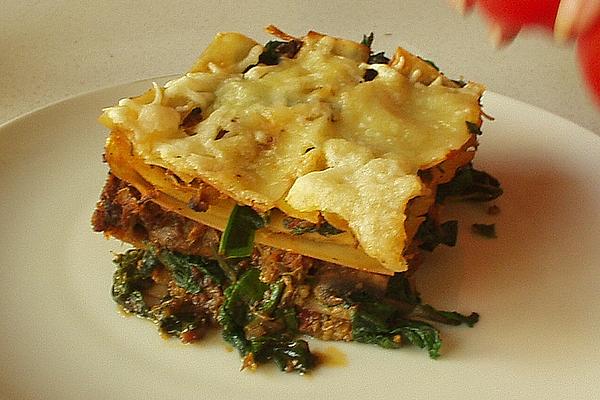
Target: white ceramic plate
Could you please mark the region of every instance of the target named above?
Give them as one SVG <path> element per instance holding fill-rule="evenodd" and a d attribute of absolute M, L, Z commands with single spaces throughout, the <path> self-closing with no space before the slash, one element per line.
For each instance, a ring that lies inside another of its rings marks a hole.
<path fill-rule="evenodd" d="M 119 314 L 110 297 L 112 267 L 110 250 L 122 247 L 91 232 L 89 220 L 107 172 L 100 159 L 106 130 L 95 122 L 101 108 L 125 96 L 140 93 L 151 85 L 146 81 L 116 87 L 76 97 L 32 113 L 0 127 L 0 346 L 1 350 L 0 385 L 1 397 L 18 399 L 215 398 L 309 399 L 398 398 L 424 399 L 599 398 L 600 352 L 597 342 L 600 328 L 600 138 L 576 125 L 544 111 L 491 92 L 484 97 L 485 110 L 497 119 L 486 124 L 476 164 L 501 179 L 505 190 L 498 216 L 488 216 L 484 205 L 460 205 L 449 211 L 460 214 L 462 225 L 458 247 L 440 249 L 430 256 L 419 273 L 422 297 L 438 307 L 481 312 L 481 322 L 473 329 L 441 326 L 445 341 L 442 358 L 430 361 L 425 352 L 412 348 L 389 351 L 374 346 L 311 341 L 312 348 L 331 353 L 331 347 L 342 353 L 346 365 L 327 365 L 306 376 L 283 374 L 271 368 L 239 372 L 239 356 L 227 348 L 217 334 L 198 345 L 181 345 L 176 340 L 162 340 L 151 323 Z M 497 223 L 498 239 L 475 237 L 468 229 L 472 222 Z"/>

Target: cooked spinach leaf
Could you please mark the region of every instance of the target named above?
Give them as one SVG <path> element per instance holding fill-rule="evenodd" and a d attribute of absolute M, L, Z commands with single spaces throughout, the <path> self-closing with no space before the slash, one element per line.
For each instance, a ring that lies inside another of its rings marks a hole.
<path fill-rule="evenodd" d="M 163 263 L 169 270 L 176 284 L 184 289 L 191 294 L 199 294 L 202 290 L 199 282 L 198 271 L 194 265 L 183 260 L 178 257 L 174 256 L 169 252 L 161 252 L 159 257 Z"/>
<path fill-rule="evenodd" d="M 433 251 L 440 243 L 451 247 L 455 246 L 458 232 L 458 222 L 454 220 L 448 221 L 438 225 L 433 218 L 427 217 L 425 221 L 420 225 L 415 237 L 420 243 L 419 247 L 427 251 Z"/>
<path fill-rule="evenodd" d="M 283 282 L 277 282 L 270 285 L 260 281 L 260 271 L 255 268 L 249 268 L 240 278 L 225 291 L 225 301 L 220 311 L 219 321 L 223 328 L 223 338 L 230 343 L 245 357 L 251 357 L 256 363 L 262 363 L 273 360 L 280 369 L 288 371 L 294 370 L 304 372 L 313 366 L 314 360 L 305 341 L 292 339 L 297 327 L 295 309 L 288 307 L 283 307 L 280 302 L 284 287 Z"/>
<path fill-rule="evenodd" d="M 113 275 L 112 296 L 115 302 L 121 306 L 126 311 L 144 317 L 149 316 L 149 310 L 144 301 L 143 296 L 143 290 L 147 289 L 152 283 L 150 276 L 155 266 L 152 259 L 145 258 L 145 250 L 132 249 L 122 254 L 118 254 L 113 261 L 116 264 L 117 268 Z"/>
<path fill-rule="evenodd" d="M 283 281 L 278 281 L 270 286 L 270 296 L 265 300 L 261 306 L 260 311 L 265 314 L 270 315 L 274 312 L 279 304 L 285 286 Z"/>
<path fill-rule="evenodd" d="M 254 247 L 254 243 L 255 231 L 266 224 L 266 219 L 260 215 L 249 206 L 243 206 L 235 205 L 231 213 L 227 225 L 221 237 L 219 248 L 219 254 L 229 258 L 236 258 L 247 257 L 251 255 Z"/>
<path fill-rule="evenodd" d="M 373 53 L 371 49 L 374 39 L 374 34 L 372 31 L 368 36 L 364 34 L 361 43 L 366 46 L 369 47 L 370 51 L 369 57 L 367 63 L 370 64 L 389 64 L 390 59 L 386 57 L 384 52 Z M 365 81 L 369 81 L 373 79 L 377 76 L 377 71 L 368 69 L 365 74 Z"/>
<path fill-rule="evenodd" d="M 389 279 L 387 288 L 386 289 L 385 297 L 411 305 L 416 305 L 421 303 L 421 299 L 419 293 L 413 289 L 411 283 L 404 273 L 396 273 Z"/>
<path fill-rule="evenodd" d="M 200 272 L 210 277 L 215 283 L 220 284 L 227 279 L 224 272 L 215 260 L 209 260 L 205 257 L 190 255 L 185 255 L 167 250 L 162 250 L 157 253 L 151 249 L 155 256 L 171 273 L 174 280 L 177 285 L 185 289 L 188 293 L 195 294 L 199 293 L 202 289 L 200 285 L 199 276 Z"/>
<path fill-rule="evenodd" d="M 225 276 L 231 283 L 236 281 L 241 268 L 240 267 L 241 263 L 246 259 L 228 259 L 219 254 L 217 249 L 213 255 L 213 257 L 219 267 L 223 272 Z"/>
<path fill-rule="evenodd" d="M 182 306 L 182 303 L 168 294 L 151 307 L 145 302 L 144 293 L 155 284 L 151 278 L 153 271 L 157 268 L 164 268 L 170 272 L 174 282 L 191 294 L 199 293 L 202 289 L 198 274 L 203 273 L 211 277 L 215 283 L 224 282 L 224 274 L 215 262 L 202 257 L 185 255 L 165 250 L 158 252 L 150 245 L 146 250 L 138 249 L 130 250 L 123 254 L 117 255 L 114 261 L 117 265 L 117 269 L 114 275 L 112 291 L 114 299 L 125 311 L 153 321 L 163 333 L 181 337 L 186 333 L 195 330 L 205 324 L 204 317 Z"/>
<path fill-rule="evenodd" d="M 442 345 L 442 341 L 438 330 L 429 324 L 424 322 L 419 321 L 405 320 L 407 321 L 396 322 L 396 327 L 389 333 L 392 335 L 401 335 L 401 337 L 417 347 L 426 349 L 428 352 L 430 357 L 434 359 L 438 358 L 440 355 L 439 351 L 440 351 Z"/>
<path fill-rule="evenodd" d="M 353 313 L 352 322 L 352 327 L 353 339 L 358 342 L 376 344 L 385 348 L 397 348 L 402 346 L 403 341 L 407 341 L 416 346 L 427 349 L 431 358 L 437 358 L 442 344 L 439 332 L 432 326 L 425 322 L 410 320 L 402 318 L 392 306 L 384 303 L 359 303 Z"/>
<path fill-rule="evenodd" d="M 263 53 L 259 56 L 259 63 L 267 65 L 278 65 L 282 55 L 288 58 L 293 58 L 301 48 L 302 42 L 298 40 L 284 41 L 277 41 L 273 40 L 266 43 L 264 47 Z"/>
<path fill-rule="evenodd" d="M 419 294 L 412 286 L 409 280 L 404 273 L 397 273 L 390 278 L 386 292 L 385 298 L 390 299 L 414 306 L 410 312 L 406 313 L 406 317 L 413 319 L 413 318 L 422 319 L 434 322 L 438 322 L 450 325 L 456 325 L 465 324 L 471 327 L 479 321 L 479 314 L 474 312 L 468 315 L 461 314 L 455 311 L 441 311 L 428 304 L 423 304 Z"/>
<path fill-rule="evenodd" d="M 384 52 L 377 52 L 379 53 L 374 53 L 370 54 L 370 55 L 367 62 L 369 64 L 388 64 L 390 61 L 390 59 L 386 57 Z"/>
<path fill-rule="evenodd" d="M 157 324 L 160 331 L 165 334 L 173 335 L 179 337 L 187 332 L 193 331 L 202 325 L 202 321 L 199 320 L 197 315 L 192 312 L 186 312 L 170 313 L 168 306 L 170 301 L 166 301 L 161 307 L 154 310 L 154 319 Z"/>
<path fill-rule="evenodd" d="M 475 313 L 464 315 L 454 311 L 440 311 L 427 304 L 422 304 L 419 294 L 413 288 L 405 274 L 397 273 L 389 281 L 384 299 L 376 299 L 363 296 L 360 300 L 351 297 L 348 306 L 354 308 L 352 319 L 352 325 L 353 339 L 360 342 L 375 344 L 387 348 L 400 348 L 405 341 L 422 348 L 427 349 L 431 358 L 438 358 L 442 342 L 438 330 L 426 321 L 437 322 L 452 325 L 466 324 L 471 327 L 478 321 L 479 315 Z"/>
<path fill-rule="evenodd" d="M 503 191 L 498 180 L 485 172 L 474 169 L 472 164 L 470 163 L 465 166 L 458 169 L 453 179 L 449 182 L 438 186 L 436 197 L 436 202 L 440 203 L 449 198 L 454 198 L 466 201 L 476 201 L 480 202 L 492 200 L 502 195 Z"/>
<path fill-rule="evenodd" d="M 390 321 L 395 310 L 390 306 L 382 303 L 368 302 L 357 304 L 352 316 L 352 332 L 353 340 L 358 342 L 378 345 L 385 348 L 398 348 L 402 346 L 402 337 L 391 335 Z"/>
<path fill-rule="evenodd" d="M 144 301 L 144 291 L 153 285 L 152 274 L 156 268 L 164 268 L 170 271 L 176 284 L 192 295 L 201 289 L 197 274 L 208 275 L 223 286 L 230 284 L 225 290 L 225 301 L 219 311 L 218 320 L 223 329 L 223 337 L 237 349 L 244 358 L 245 365 L 253 365 L 273 361 L 281 370 L 305 372 L 314 366 L 315 360 L 306 342 L 295 337 L 298 332 L 298 321 L 295 307 L 284 302 L 286 286 L 282 279 L 270 284 L 260 281 L 260 270 L 252 267 L 244 271 L 237 281 L 229 280 L 216 262 L 207 260 L 201 257 L 184 255 L 166 250 L 157 251 L 152 247 L 146 250 L 131 250 L 115 258 L 117 268 L 113 289 L 114 298 L 125 310 L 154 321 L 162 332 L 184 338 L 188 333 L 192 335 L 206 323 L 205 319 L 169 293 L 150 308 Z M 352 339 L 358 342 L 374 344 L 387 348 L 397 348 L 408 343 L 427 350 L 431 358 L 437 358 L 442 344 L 439 331 L 427 321 L 438 322 L 453 325 L 466 324 L 472 327 L 478 320 L 478 314 L 463 315 L 454 311 L 441 311 L 421 302 L 420 296 L 410 283 L 408 276 L 400 273 L 390 279 L 384 298 L 374 298 L 364 291 L 351 292 L 342 297 L 351 311 Z"/>
<path fill-rule="evenodd" d="M 268 41 L 264 47 L 264 51 L 259 57 L 259 63 L 267 65 L 276 65 L 279 63 L 279 59 L 280 55 L 278 51 L 278 47 L 285 45 L 286 42 L 280 41 Z"/>
<path fill-rule="evenodd" d="M 477 234 L 488 238 L 495 238 L 497 237 L 495 228 L 495 224 L 488 224 L 474 223 L 476 224 L 472 224 L 472 231 Z"/>
<path fill-rule="evenodd" d="M 264 293 L 269 286 L 259 280 L 260 271 L 256 269 L 249 269 L 237 282 L 230 286 L 225 291 L 225 301 L 219 313 L 219 322 L 223 328 L 223 335 L 224 339 L 233 345 L 242 355 L 246 355 L 250 350 L 250 342 L 245 335 L 244 328 L 249 322 L 250 318 L 249 314 L 251 305 L 252 306 L 262 299 Z"/>
<path fill-rule="evenodd" d="M 362 44 L 370 48 L 374 40 L 374 34 L 372 31 L 368 36 L 363 34 L 363 37 L 361 43 Z"/>
<path fill-rule="evenodd" d="M 465 121 L 467 127 L 470 133 L 473 134 L 478 135 L 482 135 L 482 132 L 479 126 L 475 123 L 469 121 Z"/>
<path fill-rule="evenodd" d="M 316 232 L 323 236 L 335 235 L 345 232 L 336 228 L 332 225 L 325 221 L 320 222 L 322 223 L 316 224 L 305 220 L 289 217 L 283 218 L 283 224 L 285 228 L 289 230 L 294 235 L 303 235 L 301 234 Z"/>
<path fill-rule="evenodd" d="M 472 327 L 479 321 L 479 314 L 474 312 L 468 315 L 461 314 L 455 311 L 440 311 L 428 304 L 418 304 L 411 314 L 411 318 L 415 318 L 424 319 L 449 325 L 460 325 L 464 323 L 470 327 Z"/>
<path fill-rule="evenodd" d="M 302 373 L 306 372 L 314 366 L 315 362 L 314 355 L 310 352 L 309 347 L 307 342 L 303 340 L 284 340 L 279 336 L 275 337 L 271 336 L 266 336 L 255 339 L 251 342 L 248 354 L 252 354 L 252 359 L 258 363 L 264 363 L 272 360 L 280 370 L 288 372 L 295 371 Z"/>

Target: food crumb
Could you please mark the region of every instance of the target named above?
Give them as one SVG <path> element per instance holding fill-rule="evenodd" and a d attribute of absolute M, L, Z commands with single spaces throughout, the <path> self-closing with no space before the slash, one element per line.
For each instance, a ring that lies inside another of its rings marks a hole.
<path fill-rule="evenodd" d="M 494 238 L 498 237 L 496 235 L 495 224 L 482 224 L 474 223 L 476 224 L 472 224 L 472 231 L 477 234 L 488 238 Z"/>

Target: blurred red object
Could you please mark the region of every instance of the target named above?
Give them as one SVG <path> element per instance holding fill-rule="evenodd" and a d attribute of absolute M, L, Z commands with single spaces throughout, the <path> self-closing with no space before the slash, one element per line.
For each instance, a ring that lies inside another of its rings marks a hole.
<path fill-rule="evenodd" d="M 456 5 L 461 6 L 463 10 L 468 9 L 476 5 L 480 7 L 492 26 L 500 36 L 497 38 L 500 42 L 510 40 L 523 28 L 542 28 L 550 33 L 554 30 L 556 18 L 561 1 L 559 0 L 450 0 Z M 577 38 L 578 56 L 582 73 L 598 105 L 600 106 L 600 14 L 586 26 L 584 31 L 579 33 Z M 585 7 L 580 7 L 579 13 L 586 12 Z M 591 5 L 598 7 L 598 3 Z M 576 1 L 572 0 L 570 6 Z M 585 15 L 589 19 L 590 15 Z"/>
<path fill-rule="evenodd" d="M 479 0 L 478 3 L 490 20 L 504 27 L 508 27 L 541 26 L 552 30 L 558 9 L 560 0 Z"/>
<path fill-rule="evenodd" d="M 585 79 L 595 97 L 597 103 L 600 107 L 600 19 L 598 19 L 596 23 L 587 31 L 580 36 L 578 40 L 578 55 L 581 68 Z"/>

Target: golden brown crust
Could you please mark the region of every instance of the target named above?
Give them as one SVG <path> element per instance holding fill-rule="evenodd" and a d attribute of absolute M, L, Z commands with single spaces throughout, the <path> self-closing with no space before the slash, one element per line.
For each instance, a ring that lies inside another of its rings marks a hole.
<path fill-rule="evenodd" d="M 133 150 L 133 132 L 117 126 L 112 131 L 106 147 L 106 159 L 115 175 L 131 184 L 146 198 L 153 201 L 164 209 L 181 215 L 217 230 L 223 230 L 231 211 L 236 203 L 230 193 L 222 187 L 218 189 L 209 182 L 200 178 L 181 177 L 166 168 L 148 163 Z M 272 212 L 272 224 L 258 231 L 256 237 L 257 242 L 294 251 L 317 258 L 376 273 L 393 274 L 391 270 L 382 266 L 380 262 L 363 251 L 347 222 L 336 214 L 324 212 L 308 213 L 306 218 L 313 222 L 325 221 L 346 232 L 332 237 L 321 237 L 317 234 L 306 234 L 296 238 L 283 228 L 281 221 L 287 214 L 281 210 L 261 207 L 257 204 L 252 203 L 259 212 Z M 431 166 L 423 166 L 419 173 L 424 188 L 419 196 L 410 199 L 405 211 L 404 230 L 405 238 L 398 248 L 403 248 L 402 257 L 409 261 L 417 258 L 418 248 L 412 243 L 419 226 L 433 209 L 437 185 L 449 181 L 454 175 L 457 168 L 471 161 L 477 144 L 476 136 L 471 133 L 462 147 L 447 154 L 443 161 Z M 257 45 L 254 41 L 236 33 L 218 34 L 214 42 L 204 51 L 191 72 L 205 72 L 211 69 L 210 65 L 233 65 L 243 59 Z M 454 88 L 458 85 L 444 76 L 429 63 L 399 47 L 389 64 L 418 85 L 436 84 Z M 332 38 L 333 53 L 363 62 L 368 60 L 370 49 L 366 46 L 352 41 Z M 270 25 L 267 31 L 284 40 L 299 40 Z M 201 118 L 201 112 L 188 111 L 180 124 L 183 128 L 195 118 Z M 301 41 L 316 41 L 326 36 L 311 30 Z M 226 56 L 219 53 L 219 45 L 225 43 L 234 50 Z M 150 103 L 151 91 L 141 96 Z M 407 265 L 400 265 L 397 270 L 402 270 Z"/>
<path fill-rule="evenodd" d="M 130 183 L 148 199 L 152 199 L 164 208 L 205 224 L 210 214 L 205 212 L 210 206 L 214 208 L 210 211 L 220 210 L 222 214 L 221 223 L 214 222 L 208 226 L 222 230 L 227 217 L 234 204 L 233 200 L 229 199 L 213 187 L 198 179 L 186 183 L 176 178 L 165 168 L 146 164 L 133 155 L 126 133 L 119 131 L 113 131 L 107 145 L 105 157 L 115 175 Z M 450 152 L 445 161 L 420 173 L 425 184 L 429 189 L 429 194 L 412 199 L 406 212 L 405 230 L 407 234 L 405 253 L 407 260 L 417 260 L 418 246 L 411 245 L 412 239 L 434 203 L 436 186 L 449 181 L 454 175 L 457 168 L 467 164 L 473 159 L 477 142 L 474 134 L 471 138 L 460 150 Z M 282 229 L 261 232 L 257 237 L 258 241 L 275 247 L 289 245 L 292 240 L 298 242 L 295 246 L 283 248 L 293 249 L 307 255 L 313 255 L 310 250 L 313 246 L 308 241 L 305 247 L 298 244 L 310 236 L 321 242 L 325 240 L 315 234 L 302 237 L 291 237 Z M 367 262 L 368 270 L 389 275 L 391 272 L 374 262 Z M 357 243 L 355 240 L 345 241 L 343 236 L 335 239 L 348 250 L 348 243 Z M 323 255 L 324 251 L 319 251 L 322 256 L 332 262 L 338 261 Z M 359 252 L 354 244 L 348 251 Z M 360 269 L 360 265 L 348 265 Z M 321 248 L 328 245 L 320 243 Z M 358 261 L 368 260 L 363 257 Z M 337 245 L 329 243 L 329 247 Z M 278 221 L 274 215 L 273 220 Z"/>

